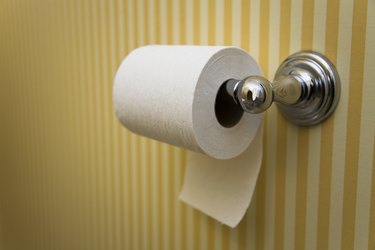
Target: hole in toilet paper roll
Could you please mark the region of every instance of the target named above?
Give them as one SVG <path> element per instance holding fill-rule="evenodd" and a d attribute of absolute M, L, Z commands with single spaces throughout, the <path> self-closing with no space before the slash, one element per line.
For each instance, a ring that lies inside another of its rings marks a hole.
<path fill-rule="evenodd" d="M 215 114 L 218 121 L 223 127 L 229 128 L 234 126 L 240 121 L 243 114 L 242 108 L 237 104 L 235 102 L 231 94 L 230 94 L 234 87 L 233 85 L 233 81 L 227 80 L 222 84 L 217 93 L 215 103 Z"/>

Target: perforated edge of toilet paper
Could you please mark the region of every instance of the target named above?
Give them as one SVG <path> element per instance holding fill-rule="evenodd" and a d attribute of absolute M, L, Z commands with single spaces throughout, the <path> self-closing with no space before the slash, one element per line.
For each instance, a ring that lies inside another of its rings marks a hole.
<path fill-rule="evenodd" d="M 180 194 L 179 199 L 209 216 L 228 226 L 233 227 L 237 226 L 246 213 L 252 198 L 262 162 L 263 146 L 262 140 L 263 134 L 263 125 L 259 126 L 255 137 L 246 151 L 237 157 L 227 160 L 218 160 L 202 154 L 192 152 L 188 152 L 187 162 L 182 190 Z"/>

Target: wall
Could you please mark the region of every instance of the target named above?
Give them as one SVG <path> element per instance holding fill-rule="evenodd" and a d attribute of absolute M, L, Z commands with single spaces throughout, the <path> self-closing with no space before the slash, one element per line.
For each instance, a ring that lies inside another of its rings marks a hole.
<path fill-rule="evenodd" d="M 375 3 L 371 0 L 317 0 L 313 1 L 291 0 L 214 1 L 120 0 L 103 1 L 1 0 L 0 5 L 0 109 L 1 113 L 0 146 L 0 208 L 2 249 L 354 249 L 375 249 L 375 209 L 374 132 L 375 50 Z M 279 63 L 291 53 L 303 49 L 313 49 L 324 53 L 337 65 L 342 82 L 342 94 L 339 106 L 333 117 L 321 125 L 310 128 L 297 127 L 284 120 L 274 107 L 267 112 L 263 166 L 253 202 L 243 222 L 234 230 L 226 227 L 178 201 L 177 196 L 181 187 L 187 151 L 135 135 L 120 126 L 113 113 L 111 96 L 113 77 L 121 60 L 130 50 L 142 44 L 161 44 L 223 44 L 240 46 L 250 52 L 259 62 L 267 77 L 272 78 Z"/>

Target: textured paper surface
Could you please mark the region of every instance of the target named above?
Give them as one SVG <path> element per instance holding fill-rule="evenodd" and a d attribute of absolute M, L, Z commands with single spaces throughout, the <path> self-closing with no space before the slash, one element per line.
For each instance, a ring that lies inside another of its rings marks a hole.
<path fill-rule="evenodd" d="M 251 75 L 262 75 L 259 66 L 250 55 L 241 49 L 233 47 L 211 46 L 172 46 L 152 45 L 138 48 L 130 53 L 123 61 L 116 75 L 114 90 L 114 105 L 117 116 L 122 124 L 133 132 L 191 150 L 199 153 L 189 153 L 184 185 L 181 194 L 180 199 L 225 224 L 232 227 L 237 225 L 245 213 L 249 205 L 255 185 L 260 167 L 262 154 L 261 127 L 262 116 L 244 113 L 237 124 L 229 128 L 223 127 L 216 118 L 215 109 L 216 94 L 223 83 L 230 79 L 242 79 Z"/>
<path fill-rule="evenodd" d="M 257 180 L 262 160 L 262 142 L 263 128 L 260 126 L 255 137 L 247 150 L 239 156 L 235 158 L 227 160 L 218 160 L 205 155 L 192 152 L 188 153 L 187 163 L 183 187 L 180 195 L 180 199 L 190 205 L 222 223 L 231 227 L 235 227 L 241 220 L 244 216 L 250 204 Z"/>
<path fill-rule="evenodd" d="M 218 159 L 229 159 L 237 156 L 246 150 L 252 140 L 261 121 L 261 115 L 253 115 L 245 113 L 235 126 L 228 128 L 224 127 L 217 121 L 215 111 L 215 102 L 217 93 L 221 85 L 229 79 L 242 79 L 250 75 L 260 75 L 261 72 L 258 65 L 250 55 L 241 49 L 233 47 L 213 46 L 171 46 L 154 45 L 141 47 L 131 52 L 123 61 L 116 75 L 113 95 L 116 114 L 122 124 L 133 132 L 197 152 L 205 154 Z"/>

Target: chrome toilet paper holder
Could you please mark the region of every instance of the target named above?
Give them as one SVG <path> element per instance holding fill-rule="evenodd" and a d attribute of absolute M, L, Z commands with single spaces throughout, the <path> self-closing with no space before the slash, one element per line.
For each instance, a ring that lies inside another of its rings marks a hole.
<path fill-rule="evenodd" d="M 263 112 L 269 108 L 273 102 L 276 102 L 279 110 L 289 121 L 298 125 L 307 126 L 318 124 L 323 121 L 331 115 L 337 106 L 340 96 L 340 81 L 338 73 L 334 65 L 324 56 L 316 52 L 310 51 L 302 51 L 291 55 L 281 63 L 276 73 L 272 83 L 261 76 L 251 76 L 241 80 L 235 79 L 228 80 L 225 84 L 226 100 L 230 99 L 237 107 L 240 106 L 243 111 L 251 113 L 259 113 Z"/>

